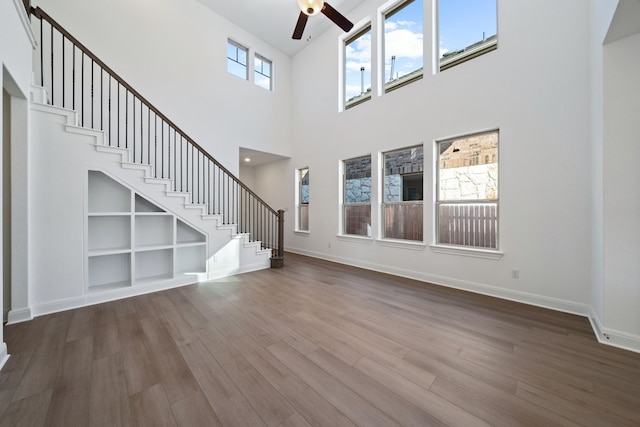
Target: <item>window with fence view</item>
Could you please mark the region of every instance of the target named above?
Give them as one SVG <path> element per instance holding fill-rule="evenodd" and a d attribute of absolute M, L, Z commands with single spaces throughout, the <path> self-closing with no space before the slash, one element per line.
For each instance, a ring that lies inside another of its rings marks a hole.
<path fill-rule="evenodd" d="M 438 142 L 436 215 L 437 221 L 437 244 L 492 249 L 498 249 L 498 148 L 499 132 L 495 130 L 446 140 Z"/>
<path fill-rule="evenodd" d="M 297 231 L 309 231 L 309 182 L 310 184 L 309 168 L 303 168 L 298 170 L 298 200 Z"/>
<path fill-rule="evenodd" d="M 423 241 L 423 185 L 424 151 L 423 146 L 417 146 L 384 153 L 384 197 L 382 205 L 382 215 L 384 223 L 383 232 L 383 237 L 389 239 L 397 239 L 417 241 Z"/>
<path fill-rule="evenodd" d="M 371 237 L 371 155 L 343 161 L 343 234 L 348 235 L 366 236 Z"/>

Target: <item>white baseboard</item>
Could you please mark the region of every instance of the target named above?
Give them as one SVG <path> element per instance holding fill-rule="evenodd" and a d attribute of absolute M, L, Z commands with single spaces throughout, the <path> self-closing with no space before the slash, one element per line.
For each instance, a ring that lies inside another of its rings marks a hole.
<path fill-rule="evenodd" d="M 0 345 L 0 370 L 1 370 L 8 360 L 10 356 L 9 355 L 7 350 L 7 346 L 5 342 L 1 342 Z"/>
<path fill-rule="evenodd" d="M 32 312 L 30 307 L 26 307 L 28 308 L 23 308 L 14 310 L 10 310 L 7 315 L 7 325 L 9 325 L 26 321 L 32 320 L 33 318 Z"/>
<path fill-rule="evenodd" d="M 635 352 L 640 353 L 640 336 L 608 328 L 603 327 L 602 322 L 593 309 L 590 310 L 589 319 L 597 339 L 599 343 Z"/>
<path fill-rule="evenodd" d="M 640 353 L 640 336 L 609 329 L 603 328 L 591 305 L 544 296 L 536 294 L 502 288 L 480 283 L 455 279 L 447 277 L 428 274 L 422 272 L 396 268 L 391 266 L 354 259 L 335 256 L 303 249 L 287 247 L 286 251 L 347 265 L 425 282 L 433 284 L 526 304 L 582 316 L 588 318 L 598 342 L 604 344 Z"/>

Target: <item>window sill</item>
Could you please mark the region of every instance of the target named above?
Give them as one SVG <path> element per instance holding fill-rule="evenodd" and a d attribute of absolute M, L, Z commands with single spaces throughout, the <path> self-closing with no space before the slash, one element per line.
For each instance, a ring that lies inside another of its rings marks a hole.
<path fill-rule="evenodd" d="M 308 235 L 311 233 L 307 230 L 294 230 L 294 234 L 303 235 Z"/>
<path fill-rule="evenodd" d="M 337 235 L 338 240 L 347 241 L 358 243 L 372 244 L 373 240 L 372 238 L 368 236 L 348 235 Z"/>
<path fill-rule="evenodd" d="M 433 252 L 454 255 L 473 257 L 487 259 L 491 259 L 496 260 L 501 259 L 505 252 L 495 250 L 479 249 L 470 248 L 466 247 L 460 247 L 437 245 L 430 245 Z"/>
<path fill-rule="evenodd" d="M 404 240 L 392 239 L 377 239 L 376 243 L 382 246 L 394 247 L 399 248 L 415 250 L 424 250 L 426 246 L 423 242 L 415 241 Z"/>

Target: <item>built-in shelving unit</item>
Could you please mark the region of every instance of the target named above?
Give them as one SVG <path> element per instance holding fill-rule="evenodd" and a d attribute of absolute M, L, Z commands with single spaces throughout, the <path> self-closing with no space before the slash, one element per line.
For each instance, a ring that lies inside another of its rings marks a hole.
<path fill-rule="evenodd" d="M 89 292 L 98 292 L 169 280 L 191 273 L 204 273 L 206 269 L 206 257 L 207 239 L 206 235 L 117 181 L 100 171 L 88 171 L 87 240 L 87 285 Z"/>

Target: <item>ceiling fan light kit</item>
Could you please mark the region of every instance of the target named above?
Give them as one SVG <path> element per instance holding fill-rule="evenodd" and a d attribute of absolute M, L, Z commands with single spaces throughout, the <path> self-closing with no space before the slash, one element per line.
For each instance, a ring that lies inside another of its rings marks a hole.
<path fill-rule="evenodd" d="M 309 16 L 313 16 L 319 13 L 322 9 L 324 5 L 324 0 L 298 0 L 298 4 L 302 12 Z"/>
<path fill-rule="evenodd" d="M 301 11 L 292 36 L 293 39 L 301 39 L 307 21 L 309 16 L 313 16 L 321 12 L 342 29 L 346 32 L 350 31 L 353 27 L 353 24 L 339 12 L 326 2 L 322 0 L 297 0 L 299 7 Z"/>

